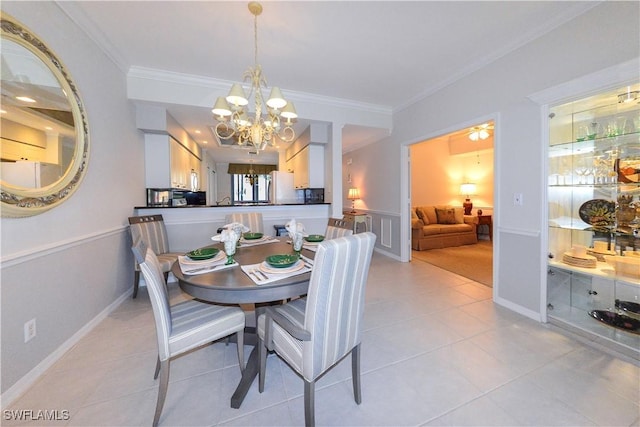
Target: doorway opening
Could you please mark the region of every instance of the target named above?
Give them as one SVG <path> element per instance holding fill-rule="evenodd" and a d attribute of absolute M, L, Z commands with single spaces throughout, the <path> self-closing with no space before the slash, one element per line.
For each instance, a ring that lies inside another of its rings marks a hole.
<path fill-rule="evenodd" d="M 411 258 L 432 264 L 491 287 L 493 283 L 494 134 L 494 121 L 488 121 L 408 146 L 411 165 L 410 186 L 411 190 Z M 454 209 L 454 219 L 437 215 L 448 209 Z"/>

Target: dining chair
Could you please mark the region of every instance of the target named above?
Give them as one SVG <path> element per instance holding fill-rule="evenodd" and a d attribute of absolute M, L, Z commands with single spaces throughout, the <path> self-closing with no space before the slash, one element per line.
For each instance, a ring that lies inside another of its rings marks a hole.
<path fill-rule="evenodd" d="M 142 239 L 153 251 L 156 255 L 160 263 L 166 282 L 170 270 L 173 264 L 181 254 L 170 252 L 168 239 L 166 230 L 162 215 L 148 215 L 144 216 L 137 216 L 128 218 L 132 240 L 134 242 L 138 239 Z M 140 278 L 140 269 L 137 261 L 134 260 L 134 283 L 133 298 L 137 298 Z"/>
<path fill-rule="evenodd" d="M 334 238 L 352 235 L 353 233 L 354 224 L 353 221 L 348 221 L 343 219 L 333 218 L 329 218 L 327 227 L 325 233 L 325 239 L 329 240 Z"/>
<path fill-rule="evenodd" d="M 249 228 L 251 232 L 255 232 L 264 233 L 264 229 L 262 213 L 258 212 L 251 212 L 247 213 L 235 213 L 226 215 L 225 219 L 227 224 L 235 222 L 241 223 Z"/>
<path fill-rule="evenodd" d="M 264 392 L 267 350 L 274 351 L 304 379 L 305 425 L 310 426 L 315 424 L 314 409 L 315 381 L 350 353 L 352 357 L 352 379 L 356 404 L 361 404 L 360 367 L 360 350 L 365 288 L 376 236 L 371 231 L 321 242 L 318 246 L 311 274 L 307 296 L 293 300 L 283 305 L 266 307 L 258 319 L 259 377 L 259 392 Z"/>
<path fill-rule="evenodd" d="M 238 360 L 241 373 L 244 369 L 244 339 L 245 317 L 243 310 L 236 306 L 227 306 L 217 305 L 196 300 L 189 300 L 170 306 L 168 294 L 160 263 L 154 252 L 147 246 L 144 240 L 138 239 L 134 244 L 132 250 L 147 283 L 155 321 L 158 349 L 158 359 L 155 371 L 154 380 L 160 375 L 159 387 L 153 426 L 157 426 L 163 408 L 168 384 L 171 359 L 203 345 L 236 334 Z"/>

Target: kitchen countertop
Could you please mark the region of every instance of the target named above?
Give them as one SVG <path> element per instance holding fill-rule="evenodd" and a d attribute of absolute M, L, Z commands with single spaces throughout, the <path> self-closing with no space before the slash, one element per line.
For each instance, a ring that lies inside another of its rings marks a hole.
<path fill-rule="evenodd" d="M 325 205 L 329 205 L 331 204 L 326 202 L 324 203 L 315 203 L 311 204 L 297 203 L 271 204 L 273 203 L 245 203 L 231 204 L 209 205 L 198 205 L 176 206 L 135 206 L 134 209 L 174 209 L 197 208 L 227 208 L 248 207 L 255 208 L 256 206 L 260 207 L 281 206 L 304 206 Z"/>

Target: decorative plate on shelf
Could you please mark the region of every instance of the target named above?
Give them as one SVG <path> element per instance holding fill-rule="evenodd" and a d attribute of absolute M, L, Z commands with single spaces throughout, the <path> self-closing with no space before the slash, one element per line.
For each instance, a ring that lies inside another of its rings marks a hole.
<path fill-rule="evenodd" d="M 640 335 L 640 320 L 626 315 L 605 310 L 592 310 L 588 314 L 595 319 L 606 324 L 632 333 Z"/>
<path fill-rule="evenodd" d="M 197 249 L 187 253 L 186 256 L 193 260 L 207 260 L 212 258 L 219 253 L 219 249 L 215 248 L 200 248 L 202 249 Z"/>
<path fill-rule="evenodd" d="M 586 202 L 579 207 L 579 217 L 585 222 L 595 227 L 611 227 L 615 222 L 615 202 L 602 199 L 594 199 Z"/>
<path fill-rule="evenodd" d="M 622 183 L 640 183 L 640 158 L 634 157 L 629 158 L 618 159 L 616 162 L 616 169 L 618 173 L 618 181 Z"/>

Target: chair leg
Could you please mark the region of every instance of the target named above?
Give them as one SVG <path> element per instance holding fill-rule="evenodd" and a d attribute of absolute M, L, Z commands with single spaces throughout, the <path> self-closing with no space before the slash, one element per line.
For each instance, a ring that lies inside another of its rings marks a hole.
<path fill-rule="evenodd" d="M 158 355 L 156 367 L 154 375 L 154 380 L 158 378 L 158 375 L 160 371 L 161 365 L 161 363 Z"/>
<path fill-rule="evenodd" d="M 170 363 L 169 359 L 161 362 L 161 372 L 159 384 L 158 395 L 155 413 L 154 417 L 153 426 L 156 427 L 158 423 L 163 407 L 166 396 L 167 389 L 168 385 L 170 367 Z"/>
<path fill-rule="evenodd" d="M 244 330 L 242 329 L 236 333 L 237 350 L 240 372 L 241 370 L 241 374 L 243 373 L 245 368 L 244 357 Z"/>
<path fill-rule="evenodd" d="M 361 402 L 361 393 L 360 370 L 360 343 L 352 349 L 352 376 L 354 395 L 355 403 L 360 404 Z"/>
<path fill-rule="evenodd" d="M 168 283 L 169 272 L 164 272 L 165 285 L 166 284 Z"/>
<path fill-rule="evenodd" d="M 314 408 L 315 396 L 315 381 L 310 381 L 304 380 L 304 395 L 305 417 L 305 427 L 311 427 L 315 426 L 315 412 Z"/>
<path fill-rule="evenodd" d="M 264 386 L 265 380 L 266 369 L 267 349 L 262 339 L 258 338 L 257 344 L 259 352 L 259 391 L 261 394 L 264 390 Z"/>
<path fill-rule="evenodd" d="M 140 276 L 140 271 L 136 271 L 138 270 L 134 271 L 134 285 L 133 296 L 131 296 L 135 299 L 137 296 L 139 286 Z"/>

